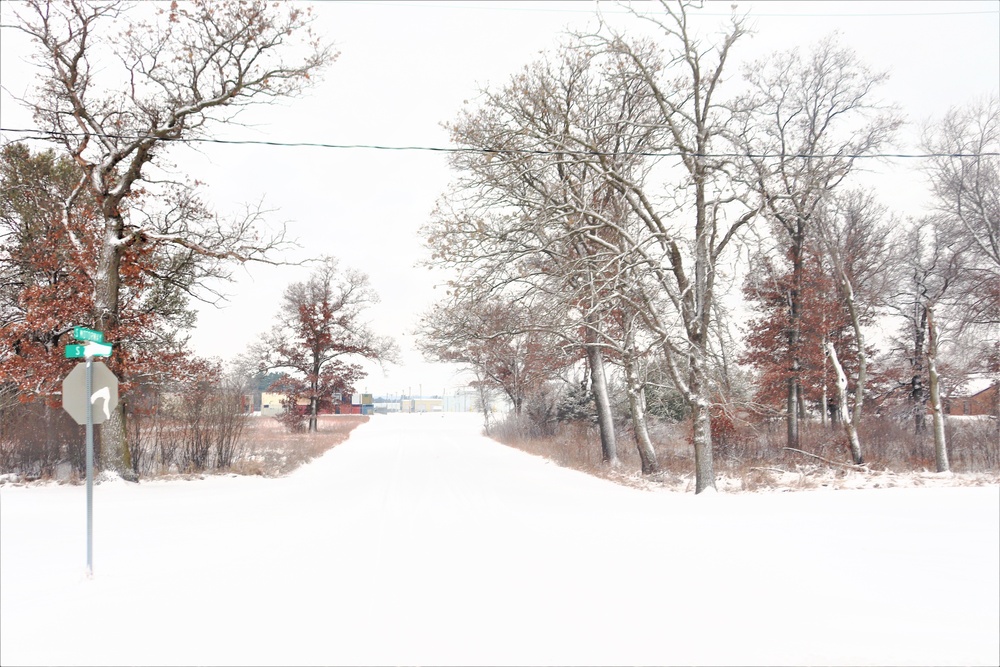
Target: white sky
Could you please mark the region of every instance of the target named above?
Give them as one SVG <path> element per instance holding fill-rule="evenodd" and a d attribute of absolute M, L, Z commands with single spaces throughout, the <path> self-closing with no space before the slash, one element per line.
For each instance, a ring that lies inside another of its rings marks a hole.
<path fill-rule="evenodd" d="M 100 484 L 94 490 L 93 579 L 86 579 L 86 489 L 81 485 L 0 485 L 0 664 L 13 665 L 998 665 L 1000 653 L 1000 486 L 941 488 L 959 479 L 928 474 L 911 479 L 922 488 L 704 494 L 640 491 L 567 469 L 485 439 L 478 415 L 378 415 L 327 454 L 284 478 L 210 476 L 206 479 Z"/>
<path fill-rule="evenodd" d="M 465 100 L 473 101 L 481 85 L 499 86 L 543 50 L 554 48 L 564 27 L 583 27 L 593 21 L 595 2 L 358 2 L 319 2 L 317 28 L 339 47 L 340 57 L 306 97 L 251 111 L 243 119 L 256 127 L 226 129 L 225 138 L 398 146 L 447 146 L 448 137 L 439 124 L 454 119 Z M 247 146 L 206 146 L 198 153 L 186 148 L 170 154 L 191 176 L 207 184 L 206 195 L 221 214 L 238 211 L 242 203 L 263 200 L 273 223 L 285 222 L 304 247 L 287 255 L 292 261 L 329 253 L 369 275 L 383 302 L 370 312 L 373 329 L 396 337 L 403 351 L 404 365 L 372 373 L 357 389 L 380 394 L 452 392 L 461 382 L 452 368 L 424 363 L 410 341 L 418 317 L 437 297 L 442 276 L 413 266 L 426 256 L 417 234 L 452 177 L 442 153 Z M 1000 87 L 1000 1 L 954 2 L 740 2 L 740 9 L 750 9 L 758 33 L 735 50 L 736 60 L 756 59 L 771 51 L 810 44 L 835 29 L 872 67 L 887 69 L 893 77 L 883 91 L 886 100 L 898 103 L 914 124 L 939 116 L 950 107 L 993 93 Z M 233 297 L 223 309 L 202 308 L 192 348 L 201 355 L 231 358 L 269 328 L 283 287 L 308 275 L 308 267 L 249 266 L 227 290 Z M 913 160 L 883 165 L 880 195 L 895 211 L 917 213 L 923 194 Z M 22 94 L 32 75 L 19 58 L 26 53 L 26 41 L 7 29 L 0 41 L 0 78 L 4 88 Z M 32 127 L 31 120 L 4 89 L 0 98 L 0 125 L 7 128 Z M 725 21 L 731 2 L 711 2 L 701 22 Z M 913 150 L 914 125 L 903 136 L 900 151 Z M 10 18 L 10 3 L 0 3 L 4 21 Z M 5 131 L 2 142 L 18 137 Z M 601 4 L 606 13 L 622 10 Z"/>

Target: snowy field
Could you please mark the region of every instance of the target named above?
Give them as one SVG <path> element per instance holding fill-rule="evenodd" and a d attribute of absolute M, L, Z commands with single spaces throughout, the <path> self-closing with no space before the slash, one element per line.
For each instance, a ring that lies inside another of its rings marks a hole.
<path fill-rule="evenodd" d="M 0 488 L 0 664 L 210 664 L 767 664 L 1000 664 L 1000 487 L 981 487 L 779 492 L 701 496 L 625 488 L 547 463 L 480 437 L 478 418 L 462 415 L 398 415 L 378 417 L 359 427 L 348 441 L 285 479 L 223 477 L 189 481 L 102 484 L 95 489 L 94 578 L 85 578 L 85 488 L 58 485 Z"/>

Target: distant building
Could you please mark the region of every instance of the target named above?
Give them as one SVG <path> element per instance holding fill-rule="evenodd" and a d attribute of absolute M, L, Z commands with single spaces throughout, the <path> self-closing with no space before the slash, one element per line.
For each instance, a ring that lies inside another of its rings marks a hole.
<path fill-rule="evenodd" d="M 260 413 L 262 417 L 268 417 L 280 415 L 285 411 L 284 401 L 286 400 L 286 395 L 272 392 L 262 392 L 261 397 L 261 408 Z"/>
<path fill-rule="evenodd" d="M 340 414 L 363 414 L 367 415 L 374 414 L 374 402 L 371 394 L 343 394 L 328 398 L 321 399 L 318 406 L 317 413 L 321 415 Z M 263 392 L 261 400 L 261 416 L 276 416 L 285 412 L 286 408 L 287 396 L 279 393 Z M 295 409 L 299 414 L 306 415 L 310 414 L 310 402 L 308 398 L 299 398 L 296 402 Z"/>
<path fill-rule="evenodd" d="M 334 410 L 336 414 L 370 415 L 375 413 L 375 406 L 372 394 L 356 394 L 343 394 L 340 401 L 336 403 Z"/>
<path fill-rule="evenodd" d="M 422 397 L 400 399 L 397 410 L 386 409 L 385 412 L 418 413 L 434 412 L 457 413 L 473 413 L 482 411 L 480 393 L 472 389 L 457 390 L 453 395 L 426 398 Z M 490 403 L 488 407 L 489 411 L 495 413 L 507 412 L 510 408 L 509 403 L 505 398 L 494 395 L 489 398 Z"/>
<path fill-rule="evenodd" d="M 954 416 L 1000 416 L 1000 381 L 994 378 L 980 377 L 974 377 L 955 387 L 943 401 L 944 413 Z"/>
<path fill-rule="evenodd" d="M 400 401 L 376 401 L 374 404 L 374 410 L 375 414 L 392 414 L 399 413 L 401 409 Z"/>
<path fill-rule="evenodd" d="M 407 413 L 416 413 L 443 412 L 444 406 L 444 401 L 440 398 L 414 398 L 410 399 L 402 399 L 400 402 L 400 412 Z"/>

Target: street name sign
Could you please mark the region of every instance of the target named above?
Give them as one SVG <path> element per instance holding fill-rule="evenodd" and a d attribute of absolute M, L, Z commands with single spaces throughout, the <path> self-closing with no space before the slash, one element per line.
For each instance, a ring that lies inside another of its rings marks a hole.
<path fill-rule="evenodd" d="M 80 341 L 86 341 L 98 343 L 104 343 L 104 336 L 102 332 L 84 327 L 80 326 L 75 326 L 73 329 L 73 339 Z"/>
<path fill-rule="evenodd" d="M 70 344 L 65 346 L 65 358 L 107 357 L 110 357 L 112 353 L 112 345 L 108 343 L 97 342 L 93 341 L 88 341 L 83 344 Z"/>

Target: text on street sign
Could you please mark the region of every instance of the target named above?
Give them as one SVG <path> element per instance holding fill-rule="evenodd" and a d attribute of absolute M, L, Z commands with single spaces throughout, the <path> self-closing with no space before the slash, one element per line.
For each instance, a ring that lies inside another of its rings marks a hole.
<path fill-rule="evenodd" d="M 73 336 L 75 340 L 82 341 L 87 341 L 99 343 L 104 343 L 104 336 L 102 332 L 80 326 L 75 326 L 73 330 Z"/>

